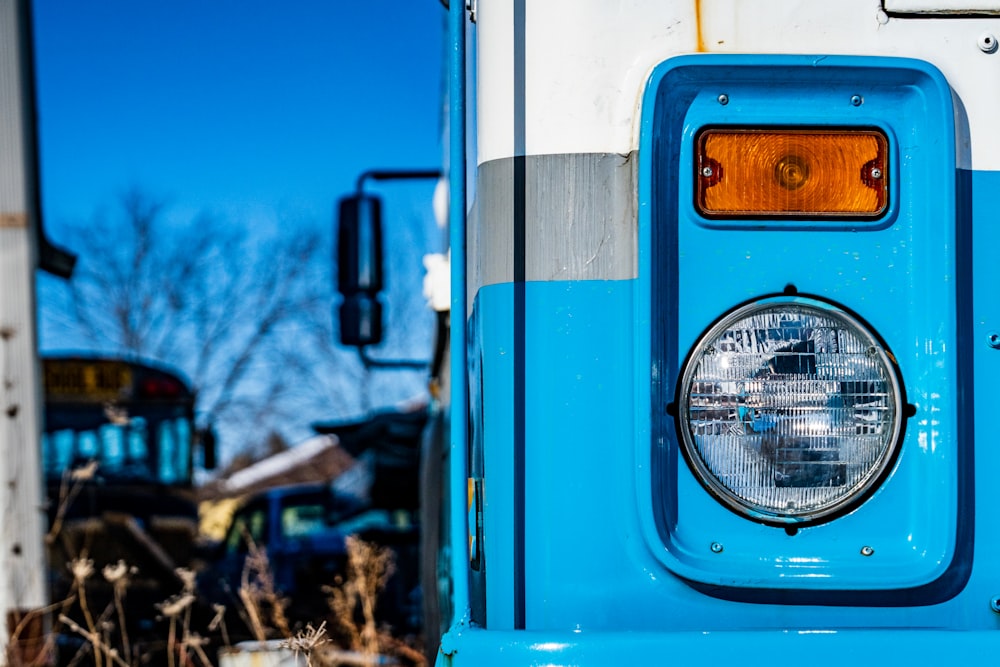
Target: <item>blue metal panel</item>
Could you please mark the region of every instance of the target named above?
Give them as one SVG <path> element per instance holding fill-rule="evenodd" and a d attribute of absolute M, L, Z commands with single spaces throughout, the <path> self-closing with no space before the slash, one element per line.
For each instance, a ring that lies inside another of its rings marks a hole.
<path fill-rule="evenodd" d="M 634 514 L 632 484 L 634 437 L 631 417 L 634 393 L 631 375 L 632 281 L 528 283 L 526 293 L 526 396 L 525 525 L 527 620 L 533 626 L 549 624 L 550 607 L 574 599 L 565 595 L 565 588 L 579 589 L 579 582 L 598 579 L 621 556 L 621 546 L 597 526 L 621 526 Z M 514 306 L 512 284 L 485 287 L 480 291 L 474 309 L 481 326 L 483 364 L 485 492 L 484 541 L 488 566 L 487 615 L 491 628 L 512 627 L 513 609 L 513 449 L 513 356 L 514 334 L 510 314 Z M 598 614 L 614 614 L 616 605 L 595 603 L 593 611 Z"/>
<path fill-rule="evenodd" d="M 480 546 L 484 552 L 487 576 L 485 590 L 486 617 L 491 628 L 514 629 L 514 517 L 513 428 L 512 411 L 514 369 L 512 312 L 513 308 L 513 285 L 507 285 L 480 289 L 473 306 L 473 316 L 476 353 L 481 355 L 482 391 L 482 440 L 484 468 L 483 486 L 484 526 L 483 542 Z M 455 546 L 464 550 L 464 544 Z"/>
<path fill-rule="evenodd" d="M 636 318 L 638 280 L 526 283 L 526 421 L 525 500 L 526 624 L 529 629 L 600 631 L 629 629 L 637 632 L 757 629 L 800 627 L 933 627 L 959 615 L 960 606 L 889 609 L 844 607 L 838 608 L 751 604 L 718 599 L 704 593 L 670 572 L 643 536 L 642 518 L 651 512 L 649 492 L 637 490 L 637 476 L 649 477 L 650 461 L 638 459 L 638 445 L 649 432 L 649 415 L 636 418 L 639 397 L 648 392 L 648 374 L 633 375 L 638 338 L 646 334 L 646 324 Z M 487 629 L 513 630 L 513 431 L 514 371 L 511 359 L 513 286 L 508 284 L 482 288 L 474 305 L 475 336 L 481 340 L 484 408 L 483 418 Z M 981 601 L 977 614 L 993 621 L 987 605 Z"/>
<path fill-rule="evenodd" d="M 661 543 L 660 558 L 675 574 L 707 585 L 767 590 L 756 600 L 772 599 L 771 591 L 831 591 L 830 595 L 804 594 L 797 601 L 844 604 L 860 600 L 852 591 L 911 590 L 906 597 L 868 596 L 868 604 L 904 603 L 918 590 L 926 602 L 948 597 L 962 588 L 972 555 L 959 538 L 967 533 L 972 516 L 960 512 L 959 478 L 970 459 L 962 457 L 958 434 L 964 388 L 958 372 L 957 343 L 960 334 L 955 290 L 970 287 L 956 284 L 955 154 L 950 91 L 942 76 L 927 63 L 903 59 L 703 56 L 669 60 L 654 71 L 646 96 L 640 158 L 640 225 L 642 229 L 640 274 L 653 275 L 650 316 L 662 325 L 654 338 L 651 364 L 665 378 L 652 398 L 651 414 L 656 415 L 671 401 L 681 361 L 702 331 L 734 305 L 794 286 L 798 291 L 839 302 L 869 322 L 897 355 L 909 401 L 918 411 L 909 422 L 896 469 L 874 496 L 847 516 L 788 535 L 783 529 L 756 524 L 725 509 L 707 494 L 678 455 L 673 420 L 655 419 L 653 438 L 665 437 L 666 447 L 648 450 L 658 473 L 650 482 L 651 503 L 658 511 L 655 527 L 647 521 L 647 540 Z M 880 127 L 891 138 L 892 204 L 886 217 L 875 222 L 798 221 L 711 221 L 700 217 L 693 208 L 693 137 L 701 127 L 720 126 Z M 874 556 L 862 556 L 862 547 L 874 548 Z M 719 595 L 740 597 L 744 593 L 716 591 Z M 865 100 L 860 106 L 850 102 L 856 94 Z M 710 550 L 711 544 L 723 545 L 721 554 Z M 640 356 L 639 370 L 650 362 Z"/>
<path fill-rule="evenodd" d="M 820 278 L 834 267 L 845 275 L 829 281 L 832 289 L 858 291 L 870 307 L 855 306 L 882 332 L 929 326 L 934 333 L 893 344 L 909 386 L 930 382 L 940 372 L 954 385 L 942 395 L 925 397 L 911 388 L 911 402 L 941 406 L 926 430 L 935 447 L 963 448 L 933 462 L 957 467 L 952 477 L 916 479 L 921 491 L 932 496 L 951 484 L 953 496 L 941 524 L 956 539 L 958 559 L 969 569 L 975 541 L 976 566 L 956 577 L 962 585 L 936 602 L 923 593 L 874 592 L 832 601 L 840 606 L 803 605 L 791 589 L 749 599 L 728 598 L 678 574 L 652 517 L 652 454 L 674 448 L 671 432 L 651 430 L 650 385 L 672 388 L 648 353 L 665 328 L 653 326 L 665 315 L 652 312 L 649 276 L 653 255 L 648 181 L 641 194 L 640 280 L 525 283 L 523 292 L 525 417 L 525 562 L 526 630 L 513 631 L 514 491 L 513 444 L 515 301 L 512 283 L 480 289 L 473 311 L 475 349 L 482 354 L 485 533 L 487 572 L 487 630 L 459 624 L 445 637 L 438 665 L 598 665 L 738 658 L 742 664 L 773 664 L 775 655 L 805 656 L 811 663 L 843 665 L 845 659 L 970 662 L 1000 649 L 1000 616 L 990 610 L 990 599 L 1000 592 L 1000 542 L 991 511 L 973 512 L 973 498 L 981 508 L 992 507 L 993 472 L 1000 466 L 990 415 L 1000 369 L 1000 351 L 989 347 L 988 334 L 1000 331 L 1000 305 L 991 275 L 1000 228 L 992 223 L 1000 174 L 958 172 L 957 196 L 930 202 L 942 227 L 927 229 L 917 224 L 924 214 L 901 206 L 893 225 L 858 231 L 794 231 L 822 251 L 815 265 L 767 248 L 765 242 L 793 231 L 728 230 L 737 248 L 752 243 L 750 266 L 773 279 L 781 274 L 754 257 L 783 262 L 789 272 Z M 689 218 L 690 228 L 668 249 L 689 272 L 698 268 L 699 255 L 689 245 L 720 231 Z M 921 501 L 905 505 L 875 529 L 858 524 L 869 535 L 893 535 L 900 524 L 920 525 Z M 740 289 L 717 279 L 704 294 L 717 302 L 690 305 L 683 313 L 727 307 Z M 822 542 L 805 531 L 794 537 L 726 514 L 726 519 L 745 522 L 751 531 L 773 531 L 781 549 Z M 673 361 L 672 373 L 700 325 L 691 323 Z M 708 246 L 700 261 L 732 261 L 731 253 Z M 884 305 L 891 289 L 907 296 L 903 305 Z M 897 502 L 887 489 L 868 504 Z M 956 181 L 953 169 L 928 192 Z M 928 283 L 926 296 L 909 292 L 922 280 Z M 916 447 L 907 460 L 935 454 Z M 973 479 L 972 448 L 980 443 L 975 459 L 978 484 Z M 912 164 L 917 146 L 899 152 Z M 890 484 L 910 484 L 898 471 Z M 840 536 L 854 554 L 855 537 Z M 738 283 L 751 280 L 734 267 Z M 911 424 L 910 438 L 926 427 Z M 860 254 L 839 256 L 850 246 Z M 742 563 L 731 577 L 744 576 Z M 906 134 L 886 123 L 896 137 Z M 943 341 L 947 350 L 930 354 Z M 881 288 L 864 286 L 877 278 Z"/>
<path fill-rule="evenodd" d="M 619 667 L 623 665 L 665 664 L 690 665 L 707 663 L 737 664 L 741 667 L 769 667 L 786 662 L 804 662 L 813 667 L 841 667 L 852 664 L 950 664 L 969 665 L 992 661 L 998 646 L 996 631 L 986 631 L 959 633 L 939 630 L 922 632 L 849 630 L 839 631 L 818 628 L 795 631 L 741 632 L 642 633 L 634 632 L 588 633 L 489 632 L 470 629 L 445 637 L 436 664 L 442 667 L 536 666 L 541 667 Z"/>
<path fill-rule="evenodd" d="M 467 314 L 466 228 L 467 202 L 466 173 L 466 30 L 465 7 L 456 3 L 449 8 L 448 117 L 449 246 L 451 250 L 451 298 L 450 313 L 452 321 L 460 325 L 451 327 L 450 356 L 452 368 L 466 368 L 466 330 L 464 325 Z M 460 502 L 468 472 L 468 439 L 467 424 L 464 418 L 468 411 L 468 391 L 465 382 L 453 381 L 450 387 L 449 412 L 459 418 L 450 419 L 448 490 L 451 500 L 446 529 L 452 546 L 449 568 L 452 599 L 453 623 L 468 616 L 469 595 L 464 544 L 466 536 L 463 507 Z"/>
<path fill-rule="evenodd" d="M 628 540 L 627 516 L 633 513 L 632 479 L 634 434 L 630 415 L 634 397 L 633 380 L 628 371 L 632 366 L 631 281 L 592 282 L 530 283 L 527 302 L 528 340 L 527 367 L 535 370 L 527 389 L 526 506 L 527 590 L 527 617 L 530 627 L 561 627 L 576 613 L 573 608 L 588 594 L 580 589 L 600 580 L 623 559 L 621 539 L 609 540 L 603 526 L 615 526 L 615 535 Z M 625 609 L 593 597 L 588 604 L 604 625 Z"/>
<path fill-rule="evenodd" d="M 997 445 L 998 435 L 995 419 L 997 412 L 996 399 L 1000 385 L 1000 349 L 995 347 L 993 336 L 1000 333 L 1000 295 L 996 283 L 997 250 L 1000 246 L 1000 225 L 995 224 L 997 209 L 997 195 L 1000 191 L 1000 172 L 974 172 L 960 171 L 958 181 L 960 212 L 971 220 L 969 253 L 959 258 L 962 269 L 972 274 L 974 288 L 961 296 L 969 301 L 971 334 L 962 347 L 971 353 L 962 369 L 976 380 L 973 388 L 969 388 L 966 400 L 975 407 L 963 423 L 963 442 L 975 445 L 975 476 L 966 481 L 975 495 L 975 561 L 968 588 L 971 594 L 966 606 L 950 621 L 955 624 L 971 624 L 980 600 L 1000 594 L 1000 532 L 998 526 L 995 489 L 997 473 L 1000 468 L 1000 449 Z M 993 613 L 992 626 L 1000 630 L 1000 614 Z"/>

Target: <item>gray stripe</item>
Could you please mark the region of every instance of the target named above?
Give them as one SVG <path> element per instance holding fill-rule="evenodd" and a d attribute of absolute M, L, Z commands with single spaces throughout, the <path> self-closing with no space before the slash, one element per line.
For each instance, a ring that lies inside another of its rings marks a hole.
<path fill-rule="evenodd" d="M 590 153 L 530 156 L 526 159 L 526 281 L 538 281 L 631 279 L 637 276 L 636 161 L 634 153 L 627 155 Z M 471 216 L 468 240 L 469 246 L 470 297 L 482 286 L 513 281 L 514 159 L 504 158 L 482 164 L 477 171 L 476 200 Z"/>
<path fill-rule="evenodd" d="M 23 85 L 22 77 L 26 77 L 28 70 L 24 57 L 26 51 L 24 43 L 28 35 L 22 30 L 23 26 L 21 12 L 26 10 L 27 3 L 1 2 L 0 7 L 0 99 L 0 213 L 3 217 L 5 227 L 26 227 L 28 222 L 27 214 L 28 202 L 25 197 L 28 193 L 26 159 L 30 147 L 26 113 L 29 107 L 25 94 L 27 86 Z"/>

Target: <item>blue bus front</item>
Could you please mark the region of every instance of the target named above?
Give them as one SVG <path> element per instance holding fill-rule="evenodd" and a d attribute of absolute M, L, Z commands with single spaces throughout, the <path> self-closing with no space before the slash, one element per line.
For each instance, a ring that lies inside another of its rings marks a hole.
<path fill-rule="evenodd" d="M 478 156 L 469 227 L 469 443 L 449 494 L 470 513 L 452 543 L 457 610 L 438 657 L 439 664 L 609 665 L 723 659 L 758 665 L 789 659 L 839 665 L 850 659 L 967 662 L 996 652 L 1000 606 L 996 541 L 988 489 L 998 462 L 989 431 L 990 397 L 1000 361 L 1000 320 L 989 255 L 996 244 L 992 200 L 1000 190 L 978 92 L 954 62 L 912 58 L 861 35 L 853 55 L 813 55 L 783 36 L 752 35 L 698 15 L 696 49 L 674 43 L 646 70 L 636 99 L 626 85 L 636 74 L 623 68 L 619 91 L 593 83 L 613 67 L 597 57 L 559 78 L 561 59 L 636 49 L 633 60 L 654 57 L 640 45 L 587 43 L 553 29 L 620 31 L 621 14 L 589 6 L 562 13 L 514 2 L 513 10 L 477 7 Z M 993 18 L 935 20 L 938 35 L 963 35 L 970 59 L 992 55 L 981 36 Z M 803 25 L 823 19 L 822 3 L 801 2 L 780 9 Z M 559 102 L 582 93 L 593 92 L 593 108 Z M 830 10 L 834 24 L 862 3 Z M 830 53 L 849 52 L 825 33 Z"/>

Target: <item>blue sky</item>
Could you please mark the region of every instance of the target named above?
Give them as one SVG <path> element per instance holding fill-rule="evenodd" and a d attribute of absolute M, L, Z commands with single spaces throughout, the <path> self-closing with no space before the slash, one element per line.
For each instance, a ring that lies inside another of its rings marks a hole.
<path fill-rule="evenodd" d="M 356 174 L 371 167 L 416 167 L 440 165 L 442 35 L 447 13 L 437 0 L 385 0 L 376 3 L 341 0 L 293 0 L 286 2 L 254 0 L 103 0 L 96 2 L 34 0 L 43 197 L 46 218 L 56 227 L 65 219 L 88 215 L 134 184 L 167 198 L 177 211 L 209 209 L 220 214 L 255 215 L 275 211 L 294 216 L 329 218 L 335 198 L 352 188 Z"/>
<path fill-rule="evenodd" d="M 442 165 L 442 63 L 447 12 L 438 0 L 385 0 L 376 3 L 341 0 L 98 0 L 33 0 L 43 213 L 50 238 L 61 246 L 60 231 L 84 227 L 98 212 L 113 209 L 123 193 L 134 187 L 168 204 L 168 214 L 181 223 L 205 213 L 245 229 L 287 233 L 297 225 L 324 230 L 328 242 L 336 199 L 353 191 L 358 174 L 372 168 L 428 168 Z M 384 195 L 387 250 L 388 313 L 421 309 L 420 254 L 441 251 L 430 205 L 433 182 L 416 185 L 380 184 L 370 188 Z M 428 356 L 430 319 L 414 331 L 387 321 L 386 344 L 377 356 L 400 357 Z M 375 407 L 408 398 L 425 386 L 425 378 L 413 373 L 406 383 L 392 373 L 373 375 L 368 391 Z M 40 332 L 42 350 L 84 350 L 67 327 L 47 325 L 43 315 Z M 39 293 L 43 312 L 66 311 L 66 289 L 57 279 L 41 275 Z M 303 414 L 292 434 L 303 437 L 311 420 L 340 416 L 332 414 Z"/>

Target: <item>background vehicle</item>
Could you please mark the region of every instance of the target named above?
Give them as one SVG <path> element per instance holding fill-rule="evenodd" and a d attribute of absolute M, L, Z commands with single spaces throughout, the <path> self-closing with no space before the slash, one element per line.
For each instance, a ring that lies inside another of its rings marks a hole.
<path fill-rule="evenodd" d="M 395 637 L 413 637 L 420 632 L 420 595 L 418 577 L 419 523 L 417 519 L 419 450 L 426 412 L 417 405 L 408 410 L 380 411 L 360 421 L 314 424 L 317 436 L 240 471 L 216 486 L 203 489 L 220 515 L 234 507 L 224 533 L 212 531 L 220 541 L 208 567 L 199 574 L 199 588 L 211 602 L 225 604 L 232 613 L 228 625 L 231 638 L 249 631 L 238 613 L 242 606 L 237 594 L 252 543 L 266 552 L 274 588 L 288 602 L 284 612 L 292 626 L 318 622 L 330 616 L 329 590 L 347 575 L 346 537 L 352 536 L 391 551 L 393 570 L 377 603 L 376 614 L 379 626 L 388 626 Z M 202 516 L 216 526 L 220 523 L 208 511 Z M 329 630 L 335 634 L 339 623 L 330 621 Z"/>
<path fill-rule="evenodd" d="M 155 605 L 181 589 L 175 569 L 191 565 L 199 519 L 192 489 L 195 444 L 194 395 L 176 372 L 135 361 L 73 357 L 44 358 L 45 426 L 42 442 L 42 460 L 48 496 L 50 534 L 48 546 L 52 599 L 63 599 L 73 584 L 68 562 L 81 557 L 93 559 L 96 569 L 122 560 L 137 568 L 129 594 L 133 638 L 149 632 L 155 624 Z M 110 599 L 111 589 L 98 575 L 92 578 L 93 595 Z M 205 460 L 210 465 L 214 457 L 209 443 Z M 73 472 L 87 469 L 96 466 L 82 478 Z"/>
<path fill-rule="evenodd" d="M 237 593 L 251 543 L 266 551 L 275 588 L 290 601 L 285 613 L 294 622 L 314 622 L 327 616 L 329 612 L 322 586 L 334 586 L 336 576 L 343 573 L 346 555 L 344 535 L 338 528 L 337 523 L 360 509 L 360 501 L 334 493 L 328 484 L 309 484 L 274 488 L 254 494 L 244 500 L 234 514 L 228 531 L 212 563 L 199 577 L 199 588 L 211 601 L 223 604 L 235 611 L 241 607 Z M 239 636 L 242 626 L 234 615 L 229 630 Z"/>
<path fill-rule="evenodd" d="M 237 594 L 249 551 L 249 542 L 266 551 L 274 587 L 288 602 L 284 612 L 291 624 L 316 623 L 330 615 L 328 587 L 333 587 L 346 572 L 346 537 L 354 535 L 370 543 L 393 548 L 395 570 L 377 607 L 379 622 L 390 625 L 399 636 L 419 631 L 418 614 L 419 600 L 410 600 L 416 577 L 416 551 L 418 528 L 411 511 L 400 509 L 392 511 L 374 507 L 359 498 L 335 491 L 330 484 L 307 484 L 273 488 L 249 496 L 234 514 L 229 530 L 215 560 L 199 577 L 199 588 L 211 601 L 221 603 L 234 611 L 240 608 Z M 231 636 L 237 637 L 246 632 L 234 613 L 229 625 Z"/>

